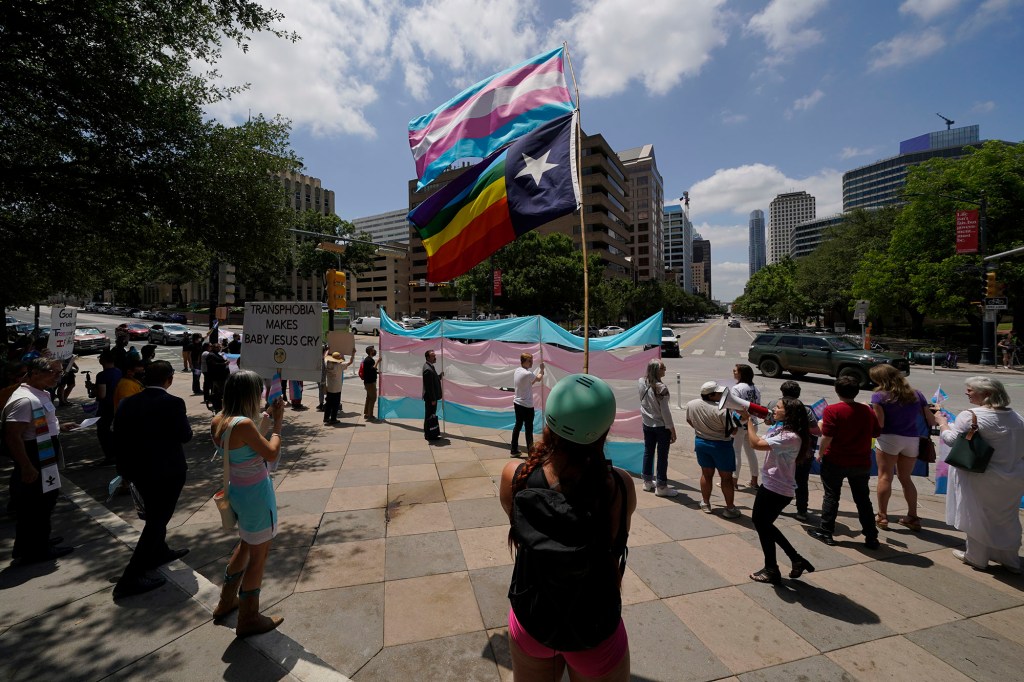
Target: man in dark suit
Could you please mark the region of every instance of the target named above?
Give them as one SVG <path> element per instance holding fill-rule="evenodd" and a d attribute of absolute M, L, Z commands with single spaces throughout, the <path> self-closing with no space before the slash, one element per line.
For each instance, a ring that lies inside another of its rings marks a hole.
<path fill-rule="evenodd" d="M 154 361 L 146 369 L 143 391 L 124 400 L 117 409 L 113 427 L 119 470 L 125 479 L 133 483 L 143 499 L 146 516 L 146 523 L 131 559 L 112 593 L 115 600 L 155 589 L 166 583 L 164 577 L 147 575 L 147 571 L 184 556 L 189 549 L 171 550 L 166 543 L 166 531 L 185 481 L 187 467 L 182 445 L 191 440 L 193 433 L 187 417 L 185 401 L 167 392 L 174 379 L 174 369 L 167 361 Z"/>
<path fill-rule="evenodd" d="M 423 391 L 422 396 L 425 404 L 424 435 L 427 440 L 437 440 L 432 438 L 428 430 L 429 423 L 437 411 L 437 402 L 443 397 L 441 379 L 444 373 L 438 374 L 435 368 L 436 354 L 434 350 L 428 350 L 425 354 L 426 361 L 422 370 Z"/>

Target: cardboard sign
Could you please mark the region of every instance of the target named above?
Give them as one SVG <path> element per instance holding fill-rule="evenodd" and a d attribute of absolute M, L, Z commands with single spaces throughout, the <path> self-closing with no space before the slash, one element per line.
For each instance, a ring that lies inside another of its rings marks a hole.
<path fill-rule="evenodd" d="M 322 355 L 321 309 L 319 303 L 302 301 L 288 302 L 247 302 L 243 326 L 242 349 L 242 368 L 254 371 L 266 378 L 271 378 L 279 369 L 284 379 L 298 381 L 319 381 Z"/>
<path fill-rule="evenodd" d="M 55 358 L 62 360 L 66 360 L 73 356 L 74 331 L 77 323 L 77 308 L 51 307 L 51 329 L 47 346 Z"/>
<path fill-rule="evenodd" d="M 348 331 L 337 330 L 328 332 L 328 344 L 331 352 L 340 352 L 346 356 L 352 356 L 355 352 L 355 339 L 353 334 Z"/>

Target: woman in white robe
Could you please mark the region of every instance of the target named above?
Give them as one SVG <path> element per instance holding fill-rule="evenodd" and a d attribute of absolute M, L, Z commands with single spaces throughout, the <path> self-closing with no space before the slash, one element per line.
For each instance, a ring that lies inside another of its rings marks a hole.
<path fill-rule="evenodd" d="M 974 473 L 950 467 L 947 494 L 946 522 L 966 534 L 966 551 L 953 550 L 954 555 L 965 563 L 979 569 L 986 569 L 990 561 L 995 561 L 1014 573 L 1020 573 L 1021 524 L 1019 510 L 1024 489 L 1024 418 L 1009 407 L 1009 398 L 1003 384 L 997 380 L 978 375 L 965 380 L 967 399 L 975 408 L 960 413 L 952 424 L 940 413 L 936 415 L 943 445 L 952 446 L 960 434 L 965 433 L 972 427 L 972 411 L 976 417 L 980 435 L 995 451 L 984 473 Z"/>

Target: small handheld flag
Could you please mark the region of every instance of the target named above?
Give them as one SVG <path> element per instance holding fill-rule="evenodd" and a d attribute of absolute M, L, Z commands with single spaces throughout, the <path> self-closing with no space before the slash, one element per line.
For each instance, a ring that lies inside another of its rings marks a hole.
<path fill-rule="evenodd" d="M 934 404 L 938 404 L 943 402 L 949 397 L 947 393 L 941 388 L 940 384 L 931 398 L 930 402 Z"/>
<path fill-rule="evenodd" d="M 280 372 L 275 372 L 270 384 L 269 390 L 268 391 L 267 402 L 272 405 L 275 401 L 283 398 L 283 392 L 282 381 Z"/>
<path fill-rule="evenodd" d="M 827 401 L 823 398 L 817 401 L 810 406 L 810 408 L 816 419 L 821 420 L 823 417 L 825 409 L 828 405 Z"/>

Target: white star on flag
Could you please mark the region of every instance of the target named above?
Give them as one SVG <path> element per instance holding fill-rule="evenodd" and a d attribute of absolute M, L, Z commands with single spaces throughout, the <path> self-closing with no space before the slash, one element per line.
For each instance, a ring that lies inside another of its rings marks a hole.
<path fill-rule="evenodd" d="M 524 153 L 523 158 L 525 166 L 516 176 L 517 179 L 525 175 L 531 176 L 538 187 L 545 172 L 558 166 L 558 164 L 548 163 L 547 160 L 550 153 L 550 148 L 542 156 L 535 159 Z"/>

